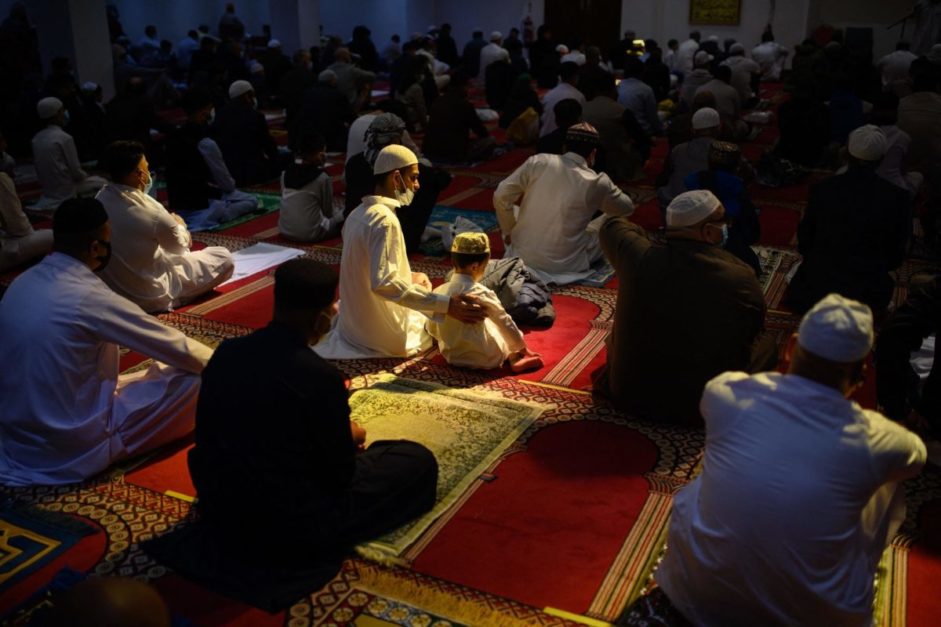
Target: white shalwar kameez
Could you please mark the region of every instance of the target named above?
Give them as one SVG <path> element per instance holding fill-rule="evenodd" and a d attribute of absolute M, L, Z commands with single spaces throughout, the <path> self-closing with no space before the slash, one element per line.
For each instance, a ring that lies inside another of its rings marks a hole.
<path fill-rule="evenodd" d="M 346 219 L 342 233 L 344 243 L 341 257 L 339 313 L 330 332 L 313 348 L 320 356 L 330 359 L 345 359 L 410 356 L 431 346 L 431 338 L 425 330 L 427 319 L 442 320 L 448 309 L 450 298 L 413 283 L 403 235 L 395 210 L 402 205 L 396 200 L 380 196 L 365 196 L 362 202 Z"/>
<path fill-rule="evenodd" d="M 96 195 L 108 213 L 112 231 L 112 259 L 101 276 L 115 291 L 141 306 L 145 311 L 154 312 L 171 310 L 214 288 L 228 279 L 234 270 L 231 253 L 224 247 L 214 246 L 198 251 L 190 251 L 192 241 L 189 231 L 157 201 L 140 190 L 120 184 L 109 184 Z"/>
<path fill-rule="evenodd" d="M 725 373 L 707 383 L 700 406 L 707 430 L 703 473 L 676 495 L 668 533 L 667 552 L 654 577 L 674 605 L 694 624 L 706 626 L 747 625 L 831 625 L 868 627 L 873 624 L 874 572 L 885 548 L 905 516 L 904 494 L 898 482 L 918 474 L 926 459 L 926 447 L 916 435 L 878 414 L 844 398 L 838 390 L 797 375 Z"/>
<path fill-rule="evenodd" d="M 499 184 L 494 194 L 494 205 L 501 231 L 511 238 L 505 257 L 518 256 L 542 281 L 562 285 L 580 280 L 591 274 L 591 264 L 602 257 L 597 233 L 604 216 L 592 222 L 592 216 L 599 210 L 610 216 L 627 216 L 634 212 L 634 205 L 629 196 L 616 186 L 607 175 L 593 171 L 582 156 L 569 151 L 563 155 L 539 154 L 533 156 Z M 523 199 L 517 217 L 514 204 Z"/>
<path fill-rule="evenodd" d="M 32 149 L 37 176 L 43 193 L 34 208 L 53 209 L 66 200 L 75 196 L 92 194 L 103 186 L 107 181 L 101 177 L 89 175 L 82 169 L 73 137 L 56 124 L 51 124 L 35 134 L 32 140 Z"/>
<path fill-rule="evenodd" d="M 65 484 L 80 481 L 106 469 L 114 461 L 138 454 L 188 434 L 193 428 L 201 372 L 211 356 L 212 350 L 162 323 L 110 289 L 84 263 L 56 251 L 15 280 L 0 303 L 0 372 L 0 483 L 10 486 Z M 119 344 L 156 360 L 146 371 L 119 377 Z"/>

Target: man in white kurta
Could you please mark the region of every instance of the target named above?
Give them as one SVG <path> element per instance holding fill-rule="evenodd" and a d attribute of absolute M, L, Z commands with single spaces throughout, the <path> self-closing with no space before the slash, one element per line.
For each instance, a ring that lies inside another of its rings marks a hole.
<path fill-rule="evenodd" d="M 560 65 L 560 81 L 558 85 L 545 94 L 542 101 L 544 110 L 542 118 L 542 125 L 540 129 L 540 138 L 555 130 L 558 126 L 555 119 L 554 106 L 563 100 L 570 99 L 576 100 L 580 105 L 584 106 L 586 102 L 585 96 L 576 86 L 578 82 L 578 66 L 571 62 Z"/>
<path fill-rule="evenodd" d="M 116 142 L 107 149 L 106 160 L 117 183 L 108 184 L 97 195 L 108 213 L 113 233 L 113 258 L 102 274 L 103 280 L 116 291 L 149 312 L 167 311 L 181 306 L 225 281 L 232 275 L 234 268 L 231 254 L 225 247 L 213 246 L 197 251 L 190 250 L 192 239 L 182 218 L 169 212 L 160 203 L 145 192 L 151 180 L 142 146 L 134 142 Z M 117 169 L 121 160 L 130 165 Z M 120 177 L 127 167 L 134 168 Z"/>
<path fill-rule="evenodd" d="M 433 294 L 427 275 L 411 271 L 401 227 L 395 212 L 398 207 L 411 202 L 411 194 L 418 189 L 418 160 L 413 152 L 401 145 L 389 145 L 379 152 L 373 169 L 374 175 L 386 175 L 381 185 L 377 184 L 377 194 L 364 197 L 362 203 L 352 211 L 345 221 L 342 234 L 344 244 L 341 257 L 339 313 L 331 330 L 313 349 L 321 356 L 330 359 L 345 359 L 410 356 L 431 346 L 431 338 L 424 328 L 429 319 L 442 320 L 446 314 L 470 321 L 480 321 L 485 315 L 472 296 Z M 402 197 L 404 203 L 392 197 Z"/>
<path fill-rule="evenodd" d="M 494 194 L 494 205 L 501 230 L 508 244 L 505 256 L 518 256 L 544 282 L 562 285 L 580 280 L 591 274 L 591 264 L 602 257 L 598 233 L 603 216 L 592 222 L 592 216 L 599 210 L 609 216 L 629 216 L 635 209 L 629 196 L 616 186 L 606 174 L 600 174 L 591 169 L 599 141 L 597 131 L 588 123 L 579 123 L 570 128 L 566 135 L 566 151 L 563 155 L 539 154 L 533 156 L 499 184 Z M 522 196 L 522 205 L 516 207 Z"/>
<path fill-rule="evenodd" d="M 501 59 L 506 51 L 502 46 L 503 35 L 498 31 L 493 31 L 490 36 L 490 42 L 481 49 L 480 56 L 480 65 L 478 79 L 482 84 L 485 79 L 485 72 L 487 67 L 491 64 Z"/>
<path fill-rule="evenodd" d="M 106 261 L 110 233 L 103 208 L 95 199 L 79 199 L 66 201 L 56 214 L 56 251 L 17 278 L 0 301 L 0 359 L 6 366 L 0 370 L 0 396 L 3 400 L 0 424 L 0 483 L 11 486 L 78 482 L 106 469 L 114 461 L 143 452 L 183 436 L 192 431 L 201 372 L 213 351 L 165 325 L 110 289 L 92 271 Z M 119 376 L 119 345 L 157 360 L 145 370 L 131 375 Z M 61 233 L 65 231 L 74 238 L 91 233 L 81 246 L 67 246 Z"/>
<path fill-rule="evenodd" d="M 755 47 L 752 51 L 752 59 L 760 66 L 762 75 L 762 80 L 769 81 L 776 81 L 780 79 L 789 51 L 783 46 L 774 41 L 767 32 L 762 38 L 762 43 Z"/>
<path fill-rule="evenodd" d="M 666 554 L 654 578 L 675 607 L 695 625 L 871 625 L 875 571 L 883 551 L 904 518 L 904 494 L 898 482 L 918 474 L 926 459 L 925 445 L 915 434 L 847 398 L 863 379 L 863 363 L 872 346 L 872 316 L 866 305 L 832 294 L 820 301 L 803 319 L 788 374 L 727 372 L 707 383 L 700 406 L 706 425 L 705 455 L 702 474 L 675 496 Z"/>
<path fill-rule="evenodd" d="M 12 179 L 4 172 L 0 172 L 0 272 L 50 252 L 53 242 L 52 231 L 48 229 L 34 230 L 23 210 Z"/>
<path fill-rule="evenodd" d="M 38 179 L 43 193 L 35 206 L 42 209 L 54 209 L 65 200 L 76 196 L 92 194 L 106 183 L 105 179 L 95 176 L 90 176 L 82 169 L 73 137 L 63 130 L 66 123 L 66 113 L 63 103 L 55 97 L 46 97 L 37 103 L 37 114 L 46 126 L 32 138 L 32 151 Z"/>

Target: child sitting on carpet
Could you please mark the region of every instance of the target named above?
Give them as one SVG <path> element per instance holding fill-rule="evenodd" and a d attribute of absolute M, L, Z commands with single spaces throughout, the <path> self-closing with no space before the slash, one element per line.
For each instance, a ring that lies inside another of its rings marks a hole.
<path fill-rule="evenodd" d="M 543 363 L 539 354 L 533 353 L 527 349 L 522 334 L 493 291 L 479 283 L 486 269 L 490 256 L 489 240 L 486 234 L 478 232 L 466 232 L 456 235 L 451 246 L 451 254 L 454 271 L 451 280 L 435 289 L 434 293 L 451 295 L 467 293 L 476 296 L 487 313 L 487 318 L 478 324 L 467 324 L 449 317 L 440 323 L 432 321 L 427 324 L 427 330 L 438 342 L 439 351 L 451 365 L 483 369 L 497 368 L 508 362 L 513 373 L 541 368 Z"/>

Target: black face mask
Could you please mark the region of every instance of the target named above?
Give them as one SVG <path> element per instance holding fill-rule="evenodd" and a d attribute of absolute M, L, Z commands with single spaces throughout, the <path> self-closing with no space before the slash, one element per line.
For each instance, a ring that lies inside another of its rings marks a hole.
<path fill-rule="evenodd" d="M 95 272 L 101 272 L 108 264 L 111 258 L 112 254 L 112 249 L 111 242 L 99 241 L 97 242 L 102 246 L 106 248 L 107 252 L 105 255 L 94 257 L 100 263 L 99 267 L 95 269 Z"/>

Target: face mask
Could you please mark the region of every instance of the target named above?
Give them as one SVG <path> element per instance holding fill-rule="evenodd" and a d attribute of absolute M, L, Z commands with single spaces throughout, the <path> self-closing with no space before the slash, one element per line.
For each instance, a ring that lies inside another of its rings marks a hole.
<path fill-rule="evenodd" d="M 252 107 L 257 110 L 258 106 L 258 102 L 257 98 L 253 98 L 252 101 Z"/>
<path fill-rule="evenodd" d="M 111 258 L 112 254 L 112 249 L 111 242 L 98 241 L 100 245 L 106 248 L 106 255 L 94 257 L 100 264 L 95 270 L 95 272 L 101 272 L 108 264 Z"/>
<path fill-rule="evenodd" d="M 144 186 L 143 192 L 147 195 L 151 195 L 151 191 L 153 187 L 154 181 L 153 175 L 149 172 L 147 172 L 148 177 L 147 181 Z"/>
<path fill-rule="evenodd" d="M 214 108 L 212 108 L 209 113 L 208 117 L 207 118 L 207 124 L 212 125 L 215 119 L 215 112 Z"/>
<path fill-rule="evenodd" d="M 70 120 L 70 114 L 68 110 L 67 109 L 64 113 L 64 118 L 63 125 L 66 126 L 69 124 Z"/>
<path fill-rule="evenodd" d="M 727 223 L 723 223 L 721 226 L 722 238 L 721 242 L 719 244 L 720 247 L 724 248 L 728 242 L 729 232 L 729 227 Z"/>

